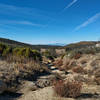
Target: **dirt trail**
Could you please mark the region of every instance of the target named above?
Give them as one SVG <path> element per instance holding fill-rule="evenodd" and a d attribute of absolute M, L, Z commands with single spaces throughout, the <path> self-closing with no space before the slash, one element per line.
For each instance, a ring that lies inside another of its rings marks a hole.
<path fill-rule="evenodd" d="M 23 95 L 19 98 L 16 100 L 58 100 L 56 99 L 58 98 L 54 97 L 54 93 L 53 88 L 52 86 L 43 88 L 44 89 L 39 89 L 35 91 L 31 91 L 29 88 L 28 86 L 27 88 L 28 84 L 31 84 L 31 82 L 27 82 L 26 85 L 25 87 L 24 85 L 24 89 L 23 87 L 21 91 L 23 91 Z M 51 71 L 51 75 L 40 76 L 39 79 L 50 79 L 48 78 L 53 77 L 51 76 L 57 73 L 63 76 L 64 74 L 65 76 L 65 72 L 63 71 L 59 71 L 59 69 L 58 69 L 52 64 L 48 64 L 48 66 Z"/>
<path fill-rule="evenodd" d="M 50 98 L 51 98 L 53 93 L 53 91 L 52 87 L 47 87 L 40 89 L 42 88 L 38 89 L 37 88 L 36 86 L 36 91 L 32 91 L 35 89 L 33 87 L 35 86 L 35 82 L 29 81 L 24 81 L 22 84 L 24 85 L 21 85 L 20 89 L 21 90 L 16 93 L 11 93 L 5 92 L 4 94 L 0 95 L 0 100 L 48 100 L 49 97 Z M 50 64 L 49 64 L 47 65 L 51 71 L 51 73 L 52 74 L 48 75 L 49 74 L 38 77 L 38 79 L 45 80 L 45 79 L 49 79 L 49 78 L 54 76 L 52 75 L 58 71 L 59 70 L 52 66 L 54 65 Z M 53 99 L 49 99 L 50 100 L 51 100 Z"/>

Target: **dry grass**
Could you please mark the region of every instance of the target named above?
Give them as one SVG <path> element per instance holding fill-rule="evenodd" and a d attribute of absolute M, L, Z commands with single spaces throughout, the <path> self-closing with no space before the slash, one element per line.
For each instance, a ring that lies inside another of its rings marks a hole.
<path fill-rule="evenodd" d="M 0 79 L 4 81 L 7 85 L 9 87 L 15 87 L 15 88 L 19 85 L 21 81 L 26 80 L 34 80 L 40 75 L 45 73 L 49 73 L 49 72 L 48 68 L 39 61 L 35 61 L 32 59 L 20 58 L 13 56 L 9 56 L 9 60 L 8 58 L 1 60 L 0 61 Z"/>
<path fill-rule="evenodd" d="M 74 77 L 74 80 L 80 82 L 82 82 L 88 84 L 94 84 L 94 79 L 90 77 L 89 77 L 86 75 L 87 76 L 83 75 L 78 75 Z"/>

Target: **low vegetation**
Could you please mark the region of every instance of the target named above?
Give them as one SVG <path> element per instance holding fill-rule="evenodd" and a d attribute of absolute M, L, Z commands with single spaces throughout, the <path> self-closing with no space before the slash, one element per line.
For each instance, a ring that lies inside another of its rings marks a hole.
<path fill-rule="evenodd" d="M 45 86 L 49 86 L 54 85 L 54 90 L 56 95 L 62 97 L 69 98 L 73 98 L 80 97 L 83 84 L 85 85 L 89 84 L 94 85 L 100 85 L 100 58 L 99 56 L 100 48 L 95 47 L 87 47 L 86 45 L 86 48 L 80 47 L 82 48 L 74 48 L 69 50 L 68 47 L 66 53 L 63 53 L 59 55 L 58 56 L 55 50 L 56 49 L 48 49 L 41 52 L 39 50 L 33 49 L 29 47 L 23 46 L 13 46 L 2 43 L 0 43 L 0 78 L 5 84 L 6 82 L 8 89 L 10 86 L 10 89 L 13 88 L 16 90 L 20 84 L 24 81 L 35 81 L 35 86 L 40 88 L 40 87 L 44 88 Z M 48 73 L 49 74 L 52 74 L 48 80 L 46 78 L 49 77 Z M 40 79 L 40 76 L 44 78 L 45 77 L 47 77 L 44 79 Z M 95 45 L 93 44 L 91 44 L 91 46 Z M 87 44 L 82 43 L 85 45 Z"/>
<path fill-rule="evenodd" d="M 46 50 L 46 51 L 42 53 L 47 59 L 54 60 L 54 55 L 48 50 Z"/>
<path fill-rule="evenodd" d="M 65 97 L 75 98 L 79 96 L 80 96 L 82 87 L 82 84 L 80 82 L 74 81 L 70 82 L 70 81 L 65 82 L 61 80 L 54 83 L 54 88 L 55 92 L 58 96 Z"/>
<path fill-rule="evenodd" d="M 14 56 L 16 57 L 12 56 L 12 57 L 10 56 L 9 58 L 4 60 L 0 60 L 0 74 L 1 72 L 0 77 L 0 79 L 4 81 L 7 85 L 7 87 L 13 88 L 17 89 L 17 88 L 22 81 L 25 80 L 35 81 L 38 77 L 39 76 L 43 74 L 50 73 L 50 72 L 46 65 L 45 65 L 38 61 L 32 60 L 34 59 L 21 58 Z"/>
<path fill-rule="evenodd" d="M 43 74 L 49 74 L 50 72 L 50 71 L 46 65 L 44 64 L 42 64 L 42 56 L 39 51 L 26 47 L 18 47 L 12 48 L 12 47 L 5 44 L 0 44 L 0 79 L 6 83 L 8 88 L 10 87 L 10 89 L 13 88 L 15 88 L 15 91 L 19 85 L 24 80 L 31 80 L 33 81 L 37 79 L 37 77 Z"/>
<path fill-rule="evenodd" d="M 10 55 L 21 57 L 27 58 L 31 58 L 35 60 L 40 60 L 38 61 L 42 60 L 42 57 L 38 50 L 36 50 L 26 47 L 17 47 L 13 48 L 10 46 L 4 44 L 0 44 L 0 56 L 2 57 L 6 57 Z"/>
<path fill-rule="evenodd" d="M 100 47 L 88 47 L 84 48 L 80 48 L 76 49 L 75 48 L 71 50 L 68 50 L 66 51 L 67 55 L 71 58 L 75 58 L 76 59 L 80 58 L 82 54 L 92 54 L 93 55 L 97 53 L 100 53 Z"/>

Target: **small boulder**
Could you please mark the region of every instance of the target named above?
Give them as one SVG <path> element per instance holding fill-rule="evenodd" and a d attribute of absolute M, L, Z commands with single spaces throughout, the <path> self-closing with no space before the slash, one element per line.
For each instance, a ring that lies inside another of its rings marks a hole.
<path fill-rule="evenodd" d="M 49 86 L 50 86 L 51 83 L 50 80 L 46 79 L 39 79 L 36 83 L 37 87 L 42 88 Z"/>

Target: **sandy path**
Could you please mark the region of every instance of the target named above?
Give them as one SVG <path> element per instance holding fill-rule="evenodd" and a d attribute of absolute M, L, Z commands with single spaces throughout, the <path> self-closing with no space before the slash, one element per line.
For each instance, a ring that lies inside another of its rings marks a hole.
<path fill-rule="evenodd" d="M 22 96 L 22 97 L 17 100 L 52 100 L 53 95 L 53 91 L 52 87 L 48 87 L 35 91 L 30 91 Z"/>
<path fill-rule="evenodd" d="M 54 96 L 54 94 L 53 87 L 49 86 L 51 87 L 45 87 L 45 88 L 34 91 L 29 90 L 23 93 L 25 94 L 21 95 L 23 96 L 17 99 L 18 100 L 62 100 Z M 50 69 L 53 74 L 56 73 L 62 74 L 63 72 L 58 70 L 58 69 L 51 65 L 49 65 L 49 67 Z M 40 78 L 47 79 L 45 78 L 49 78 L 50 75 L 48 76 L 40 76 Z M 22 90 L 23 91 L 28 89 L 26 89 L 28 87 L 23 87 L 26 88 Z M 72 100 L 74 99 L 69 99 Z M 28 86 L 27 84 L 26 86 Z M 67 100 L 69 100 L 68 98 Z"/>

